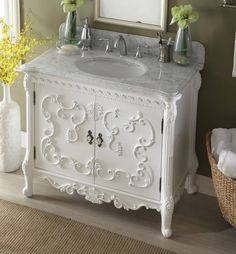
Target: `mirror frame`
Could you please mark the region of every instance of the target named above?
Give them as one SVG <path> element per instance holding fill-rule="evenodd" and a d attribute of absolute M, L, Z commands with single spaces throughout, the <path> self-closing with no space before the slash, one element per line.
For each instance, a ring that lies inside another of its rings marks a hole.
<path fill-rule="evenodd" d="M 116 19 L 109 18 L 105 18 L 100 16 L 100 0 L 95 0 L 94 2 L 95 6 L 94 13 L 94 21 L 96 22 L 110 24 L 121 26 L 131 27 L 136 28 L 145 29 L 162 31 L 165 32 L 166 30 L 167 24 L 167 20 L 168 0 L 162 0 L 163 4 L 162 6 L 162 10 L 161 25 L 157 25 L 141 23 L 134 22 Z"/>

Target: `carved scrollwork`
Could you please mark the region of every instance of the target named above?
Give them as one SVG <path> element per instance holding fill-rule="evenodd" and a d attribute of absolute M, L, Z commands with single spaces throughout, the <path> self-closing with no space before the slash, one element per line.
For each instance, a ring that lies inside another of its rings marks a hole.
<path fill-rule="evenodd" d="M 67 156 L 61 155 L 56 146 L 56 141 L 54 137 L 55 131 L 55 124 L 53 120 L 56 116 L 66 119 L 70 117 L 66 110 L 76 109 L 81 107 L 78 103 L 74 102 L 72 107 L 64 107 L 61 101 L 61 97 L 52 95 L 51 96 L 47 96 L 43 99 L 42 104 L 42 113 L 46 122 L 47 122 L 49 126 L 44 132 L 44 136 L 41 141 L 41 151 L 43 156 L 47 161 L 50 165 L 56 165 L 64 169 L 71 168 L 77 172 L 86 175 L 90 175 L 93 173 L 93 169 L 89 165 L 89 160 L 86 166 L 82 167 L 81 163 L 74 159 Z M 49 103 L 54 103 L 60 106 L 58 110 L 57 110 L 56 114 L 49 112 L 46 106 Z M 86 117 L 86 113 L 84 112 L 83 119 L 78 122 L 75 115 L 70 116 L 73 122 L 80 125 L 81 123 L 85 121 Z"/>
<path fill-rule="evenodd" d="M 101 164 L 97 159 L 95 165 L 95 174 L 101 178 L 106 181 L 112 181 L 116 179 L 121 178 L 127 181 L 128 186 L 132 187 L 141 188 L 147 188 L 152 185 L 153 181 L 153 175 L 152 168 L 147 164 L 148 158 L 145 154 L 147 148 L 152 146 L 155 141 L 155 134 L 154 129 L 151 123 L 147 120 L 143 118 L 143 114 L 141 112 L 137 112 L 137 115 L 132 117 L 131 118 L 128 123 L 124 125 L 126 130 L 129 132 L 134 132 L 136 129 L 136 125 L 139 124 L 149 128 L 149 137 L 138 137 L 138 145 L 135 146 L 133 152 L 134 156 L 138 162 L 137 165 L 137 169 L 135 173 L 130 173 L 120 169 L 104 169 Z M 114 111 L 107 111 L 104 115 L 104 125 L 109 132 L 110 149 L 114 151 L 113 142 L 115 142 L 115 136 L 119 134 L 119 128 L 115 127 L 109 128 L 107 117 L 111 115 L 115 118 L 117 118 L 119 114 L 119 110 L 115 109 Z"/>
<path fill-rule="evenodd" d="M 114 111 L 107 111 L 104 115 L 103 119 L 103 123 L 108 134 L 107 136 L 109 141 L 108 144 L 109 149 L 115 153 L 117 153 L 118 156 L 122 156 L 123 150 L 123 148 L 120 142 L 116 142 L 116 137 L 119 133 L 119 128 L 117 127 L 110 127 L 109 125 L 108 118 L 110 115 L 114 118 L 117 118 L 119 115 L 119 111 L 118 109 L 114 109 Z"/>
<path fill-rule="evenodd" d="M 137 173 L 132 174 L 130 177 L 129 185 L 133 187 L 146 188 L 152 185 L 153 181 L 153 175 L 151 167 L 150 167 L 144 163 L 140 163 L 139 161 L 138 166 L 138 168 L 136 172 Z"/>
<path fill-rule="evenodd" d="M 155 134 L 154 129 L 151 123 L 151 122 L 146 119 L 143 118 L 143 114 L 141 112 L 137 112 L 137 115 L 131 118 L 128 123 L 124 125 L 125 129 L 129 132 L 134 132 L 138 123 L 142 125 L 143 126 L 148 126 L 149 130 L 150 128 L 149 134 L 150 132 L 150 136 L 148 139 L 145 137 L 139 137 L 138 140 L 139 144 L 135 146 L 134 150 L 134 154 L 137 160 L 143 162 L 147 162 L 148 160 L 148 158 L 145 154 L 144 156 L 144 152 L 146 152 L 148 147 L 150 147 L 154 144 L 155 138 Z"/>
<path fill-rule="evenodd" d="M 109 169 L 107 170 L 103 169 L 101 164 L 97 159 L 95 162 L 95 171 L 96 175 L 101 177 L 105 180 L 107 181 L 111 181 L 122 176 L 124 176 L 126 178 L 130 178 L 129 174 L 126 172 L 122 170 L 116 169 Z"/>
<path fill-rule="evenodd" d="M 102 166 L 100 162 L 97 160 L 95 160 L 95 166 L 94 171 L 95 169 L 95 174 L 100 177 L 106 181 L 112 181 L 119 178 L 123 177 L 123 179 L 127 179 L 128 185 L 132 187 L 142 188 L 146 188 L 152 185 L 153 181 L 153 178 L 152 169 L 148 166 L 143 163 L 138 163 L 138 168 L 136 172 L 132 174 L 129 173 L 123 170 L 117 169 L 109 169 L 105 170 Z"/>
<path fill-rule="evenodd" d="M 85 107 L 83 106 L 85 105 L 80 104 L 76 101 L 74 101 L 73 100 L 72 105 L 68 106 L 64 105 L 63 101 L 61 96 L 57 96 L 56 99 L 59 106 L 59 108 L 57 112 L 57 116 L 62 119 L 71 119 L 72 125 L 73 123 L 73 128 L 67 130 L 66 133 L 66 139 L 69 143 L 73 143 L 78 141 L 79 139 L 79 135 L 80 127 L 87 119 L 87 112 Z M 77 114 L 76 114 L 78 112 L 82 112 L 82 117 L 78 117 L 80 116 Z M 75 111 L 77 112 L 75 113 L 73 113 Z"/>
<path fill-rule="evenodd" d="M 148 205 L 144 203 L 139 200 L 135 200 L 134 198 L 130 199 L 127 198 L 127 202 L 123 199 L 122 198 L 99 189 L 88 185 L 77 183 L 66 183 L 60 184 L 56 182 L 50 178 L 46 177 L 42 178 L 46 180 L 55 188 L 70 195 L 74 195 L 76 193 L 85 197 L 85 199 L 93 203 L 100 204 L 113 202 L 115 207 L 121 209 L 119 208 L 123 208 L 126 210 L 137 210 L 141 208 L 143 206 L 147 208 L 148 209 L 154 207 L 149 207 Z M 158 209 L 158 206 L 154 208 Z"/>

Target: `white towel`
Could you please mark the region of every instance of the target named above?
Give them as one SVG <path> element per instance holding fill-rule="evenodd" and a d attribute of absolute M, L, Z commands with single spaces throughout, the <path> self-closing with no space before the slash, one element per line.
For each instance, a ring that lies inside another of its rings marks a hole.
<path fill-rule="evenodd" d="M 231 151 L 235 153 L 236 153 L 236 128 L 231 128 L 233 129 L 230 129 L 232 137 L 232 147 Z"/>
<path fill-rule="evenodd" d="M 231 132 L 229 129 L 217 128 L 215 129 L 213 129 L 211 139 L 211 147 L 212 153 L 216 161 L 218 161 L 219 157 L 220 154 L 222 150 L 231 150 L 232 144 L 232 137 Z"/>
<path fill-rule="evenodd" d="M 235 34 L 235 41 L 234 52 L 233 67 L 232 76 L 235 77 L 236 77 L 236 32 Z"/>
<path fill-rule="evenodd" d="M 219 158 L 219 160 L 217 166 L 221 171 L 223 174 L 229 177 L 236 179 L 236 153 L 235 153 L 231 151 L 223 150 L 220 155 Z"/>

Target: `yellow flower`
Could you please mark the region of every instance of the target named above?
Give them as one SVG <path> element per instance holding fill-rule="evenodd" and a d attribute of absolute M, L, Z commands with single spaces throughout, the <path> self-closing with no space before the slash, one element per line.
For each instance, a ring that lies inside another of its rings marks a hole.
<path fill-rule="evenodd" d="M 8 35 L 12 34 L 9 26 L 5 23 L 3 19 L 0 18 L 0 25 L 2 26 L 1 31 L 1 36 L 2 40 L 0 42 L 0 80 L 6 85 L 11 85 L 14 83 L 17 76 L 17 68 L 20 63 L 31 50 L 38 44 L 42 44 L 43 40 L 37 40 L 28 35 L 30 31 L 30 25 L 26 24 L 24 29 L 20 32 L 15 41 Z"/>

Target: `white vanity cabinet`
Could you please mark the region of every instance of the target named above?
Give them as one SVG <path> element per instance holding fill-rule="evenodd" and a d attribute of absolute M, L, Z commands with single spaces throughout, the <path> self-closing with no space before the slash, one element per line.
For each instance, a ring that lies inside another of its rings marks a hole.
<path fill-rule="evenodd" d="M 50 173 L 56 174 L 77 180 L 110 188 L 116 190 L 142 197 L 156 200 L 160 200 L 159 182 L 161 177 L 161 164 L 162 128 L 163 110 L 160 105 L 150 106 L 127 103 L 126 99 L 118 98 L 110 98 L 62 87 L 59 83 L 56 88 L 46 81 L 45 84 L 35 84 L 34 98 L 35 108 L 35 145 L 34 149 L 35 157 L 35 167 Z"/>
<path fill-rule="evenodd" d="M 143 206 L 161 212 L 162 224 L 162 233 L 166 238 L 172 235 L 171 222 L 175 204 L 179 199 L 185 187 L 190 194 L 196 192 L 195 175 L 198 165 L 195 149 L 195 139 L 198 91 L 201 84 L 201 78 L 198 71 L 202 68 L 199 64 L 188 68 L 176 66 L 172 63 L 165 65 L 160 65 L 161 73 L 157 74 L 153 64 L 148 65 L 148 61 L 157 64 L 157 58 L 143 59 L 149 69 L 149 73 L 134 80 L 129 79 L 122 81 L 105 79 L 88 75 L 78 71 L 74 66 L 79 57 L 67 57 L 58 55 L 55 50 L 51 50 L 27 65 L 23 66 L 25 77 L 24 84 L 27 97 L 27 149 L 25 159 L 22 166 L 25 179 L 24 195 L 30 198 L 33 194 L 33 179 L 37 176 L 48 181 L 53 187 L 70 195 L 78 194 L 83 196 L 91 202 L 99 204 L 113 202 L 115 207 L 136 210 Z"/>

